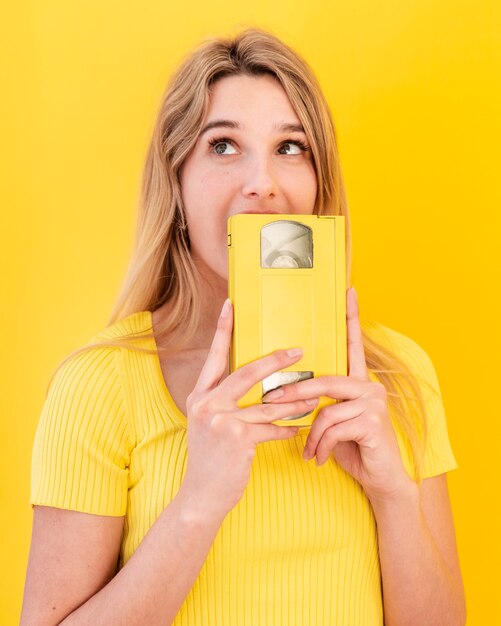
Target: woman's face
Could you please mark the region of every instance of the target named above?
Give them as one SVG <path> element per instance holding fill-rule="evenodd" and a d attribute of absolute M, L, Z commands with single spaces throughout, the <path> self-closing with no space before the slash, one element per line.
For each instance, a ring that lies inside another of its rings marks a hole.
<path fill-rule="evenodd" d="M 182 195 L 188 227 L 192 256 L 199 268 L 210 280 L 220 278 L 227 280 L 227 220 L 229 216 L 244 212 L 291 214 L 312 214 L 317 192 L 317 181 L 310 148 L 300 122 L 286 94 L 277 79 L 269 75 L 258 76 L 236 75 L 219 79 L 212 88 L 209 109 L 202 130 L 192 151 L 183 165 L 181 172 Z"/>

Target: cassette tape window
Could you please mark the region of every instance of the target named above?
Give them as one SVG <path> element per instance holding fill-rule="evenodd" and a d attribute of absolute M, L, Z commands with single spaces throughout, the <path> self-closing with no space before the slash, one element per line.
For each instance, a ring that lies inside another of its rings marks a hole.
<path fill-rule="evenodd" d="M 264 226 L 261 232 L 261 268 L 313 268 L 313 240 L 311 230 L 307 225 L 287 220 L 280 220 Z"/>
<path fill-rule="evenodd" d="M 34 440 L 30 502 L 33 507 L 33 531 L 20 624 L 99 623 L 241 626 L 381 626 L 385 624 L 464 624 L 464 598 L 445 474 L 457 466 L 449 441 L 443 405 L 434 366 L 425 351 L 411 339 L 377 322 L 360 322 L 355 296 L 349 289 L 331 310 L 347 312 L 335 323 L 348 335 L 343 347 L 350 363 L 345 375 L 325 376 L 307 363 L 307 352 L 289 353 L 296 345 L 281 345 L 230 372 L 229 345 L 244 323 L 246 306 L 237 309 L 228 302 L 228 220 L 246 213 L 272 216 L 277 224 L 264 228 L 256 265 L 291 276 L 316 270 L 322 250 L 300 218 L 332 216 L 346 221 L 346 269 L 335 279 L 350 284 L 351 241 L 348 208 L 330 111 L 315 75 L 299 54 L 276 36 L 253 28 L 205 42 L 186 56 L 170 80 L 161 103 L 145 161 L 135 247 L 121 293 L 106 327 L 61 362 L 51 379 Z M 278 399 L 269 395 L 243 406 L 240 399 L 265 379 L 273 389 L 284 371 L 291 376 Z M 307 414 L 323 397 L 333 401 L 321 408 L 310 426 L 298 428 L 289 417 Z M 308 323 L 313 309 L 302 296 L 294 311 Z M 269 280 L 265 287 L 271 296 L 276 288 Z"/>

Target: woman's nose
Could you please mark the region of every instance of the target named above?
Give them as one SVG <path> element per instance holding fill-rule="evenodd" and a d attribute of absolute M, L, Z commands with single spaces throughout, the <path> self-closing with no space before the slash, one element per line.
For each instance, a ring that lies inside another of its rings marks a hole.
<path fill-rule="evenodd" d="M 250 197 L 257 197 L 261 198 L 274 197 L 278 192 L 277 182 L 272 169 L 272 165 L 269 158 L 265 156 L 253 158 L 248 164 L 245 172 L 242 189 L 243 195 Z"/>

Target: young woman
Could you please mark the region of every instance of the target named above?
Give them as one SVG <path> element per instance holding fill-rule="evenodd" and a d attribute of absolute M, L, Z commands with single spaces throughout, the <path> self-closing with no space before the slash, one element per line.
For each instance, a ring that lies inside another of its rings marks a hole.
<path fill-rule="evenodd" d="M 296 53 L 270 34 L 251 28 L 231 40 L 217 39 L 198 48 L 183 63 L 170 82 L 158 116 L 145 167 L 136 245 L 127 280 L 108 327 L 58 367 L 42 412 L 34 446 L 32 492 L 34 521 L 21 624 L 255 625 L 426 626 L 465 624 L 464 598 L 445 472 L 457 467 L 448 439 L 437 379 L 430 359 L 414 341 L 378 323 L 360 323 L 355 290 L 347 291 L 348 376 L 323 376 L 290 385 L 261 404 L 241 409 L 236 403 L 252 385 L 301 359 L 290 345 L 228 374 L 227 368 L 233 310 L 227 298 L 227 218 L 240 212 L 346 215 L 349 283 L 351 249 L 347 205 L 329 109 L 310 69 Z M 322 409 L 310 430 L 272 424 L 277 419 L 310 411 L 322 395 L 344 401 Z"/>

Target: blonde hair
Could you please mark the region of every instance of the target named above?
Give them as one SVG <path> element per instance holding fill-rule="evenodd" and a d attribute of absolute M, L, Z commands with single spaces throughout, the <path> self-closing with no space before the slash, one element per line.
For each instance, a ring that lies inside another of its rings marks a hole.
<path fill-rule="evenodd" d="M 298 54 L 272 34 L 261 29 L 249 28 L 232 37 L 213 39 L 205 42 L 186 57 L 168 83 L 156 120 L 144 167 L 133 252 L 121 291 L 109 321 L 110 325 L 136 312 L 156 309 L 166 303 L 166 313 L 153 334 L 130 335 L 87 345 L 71 353 L 58 367 L 79 352 L 100 346 L 114 346 L 143 352 L 169 354 L 184 345 L 193 337 L 201 316 L 200 277 L 190 255 L 190 245 L 183 207 L 180 183 L 180 172 L 183 164 L 196 142 L 207 114 L 212 86 L 220 79 L 232 75 L 272 75 L 280 82 L 304 128 L 312 153 L 318 188 L 314 213 L 346 216 L 347 282 L 349 286 L 351 273 L 351 232 L 348 206 L 339 159 L 335 131 L 329 108 L 314 73 Z M 426 424 L 423 396 L 418 382 L 403 360 L 363 332 L 363 337 L 367 366 L 387 389 L 389 401 L 411 447 L 416 479 L 421 480 Z M 157 350 L 134 346 L 134 341 L 154 336 Z M 164 346 L 174 333 L 180 338 L 168 348 Z"/>

